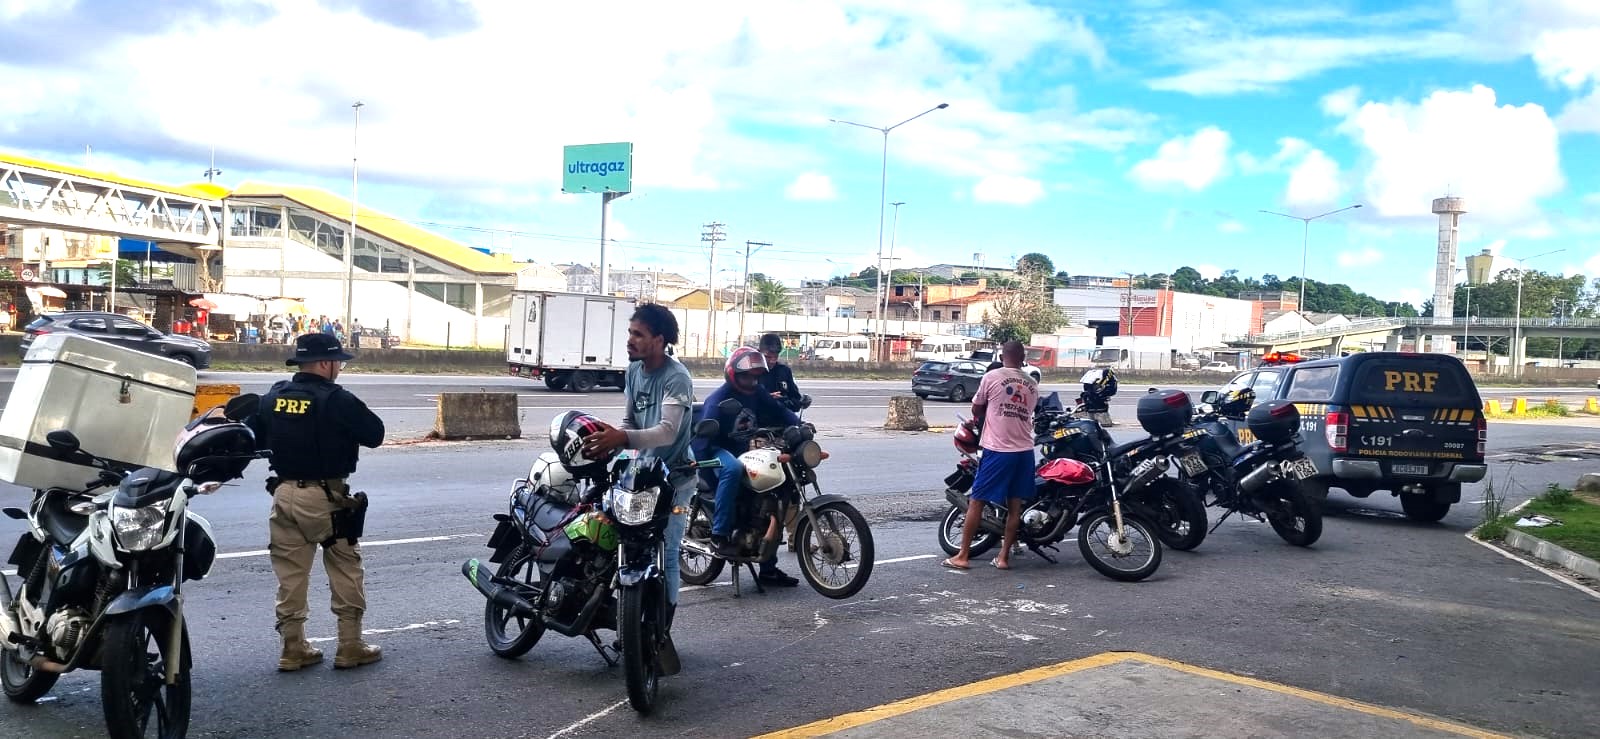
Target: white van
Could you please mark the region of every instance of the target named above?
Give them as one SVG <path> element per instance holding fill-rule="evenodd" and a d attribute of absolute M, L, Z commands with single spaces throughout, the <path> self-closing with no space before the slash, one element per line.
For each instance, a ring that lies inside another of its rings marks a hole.
<path fill-rule="evenodd" d="M 867 362 L 871 356 L 870 342 L 865 336 L 828 336 L 815 339 L 812 346 L 811 357 L 818 360 L 842 362 Z"/>
<path fill-rule="evenodd" d="M 959 336 L 929 336 L 924 338 L 913 354 L 912 358 L 917 361 L 954 361 L 966 358 L 971 339 Z"/>

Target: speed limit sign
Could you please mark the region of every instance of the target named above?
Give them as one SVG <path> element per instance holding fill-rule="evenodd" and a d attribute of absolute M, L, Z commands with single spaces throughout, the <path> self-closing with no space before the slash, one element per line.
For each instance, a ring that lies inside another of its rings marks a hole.
<path fill-rule="evenodd" d="M 35 279 L 35 273 L 30 269 L 25 268 L 21 274 L 22 279 L 26 281 L 31 281 Z"/>

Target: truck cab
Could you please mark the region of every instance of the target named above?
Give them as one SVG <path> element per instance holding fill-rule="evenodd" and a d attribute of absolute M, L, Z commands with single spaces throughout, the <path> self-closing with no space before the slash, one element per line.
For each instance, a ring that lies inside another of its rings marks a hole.
<path fill-rule="evenodd" d="M 1324 499 L 1329 488 L 1337 488 L 1362 499 L 1381 489 L 1399 497 L 1407 518 L 1428 522 L 1439 521 L 1461 497 L 1461 484 L 1481 481 L 1488 471 L 1485 463 L 1486 425 L 1478 389 L 1461 361 L 1449 355 L 1373 352 L 1313 361 L 1275 361 L 1236 375 L 1223 389 L 1251 387 L 1258 402 L 1280 398 L 1295 403 L 1302 417 L 1301 448 L 1316 466 L 1317 476 L 1304 483 Z M 1228 422 L 1245 444 L 1253 440 L 1242 422 Z"/>

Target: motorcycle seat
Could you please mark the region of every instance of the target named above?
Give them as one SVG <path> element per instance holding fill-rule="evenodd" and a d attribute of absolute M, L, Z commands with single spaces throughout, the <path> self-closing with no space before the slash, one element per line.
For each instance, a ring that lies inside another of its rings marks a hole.
<path fill-rule="evenodd" d="M 88 525 L 88 517 L 74 513 L 70 510 L 70 506 L 81 499 L 61 493 L 54 493 L 48 495 L 40 510 L 40 524 L 50 539 L 62 545 L 69 544 L 79 536 Z"/>
<path fill-rule="evenodd" d="M 1142 438 L 1127 442 L 1110 447 L 1107 451 L 1108 458 L 1116 458 L 1137 447 L 1148 441 L 1148 438 Z"/>

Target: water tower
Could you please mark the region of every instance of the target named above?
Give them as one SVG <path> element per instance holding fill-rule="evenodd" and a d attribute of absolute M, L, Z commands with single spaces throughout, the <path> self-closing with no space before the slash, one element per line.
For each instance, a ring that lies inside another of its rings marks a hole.
<path fill-rule="evenodd" d="M 1460 218 L 1466 211 L 1464 198 L 1448 196 L 1432 200 L 1432 212 L 1439 216 L 1436 266 L 1433 304 L 1434 324 L 1443 325 L 1453 324 L 1453 303 Z M 1438 353 L 1455 353 L 1452 336 L 1448 333 L 1431 336 L 1431 351 Z"/>

